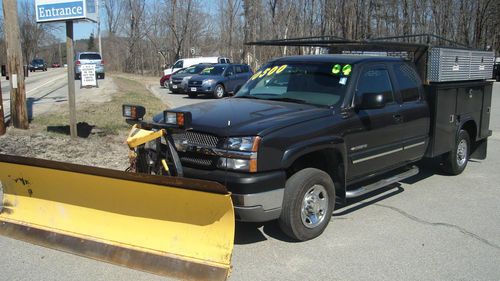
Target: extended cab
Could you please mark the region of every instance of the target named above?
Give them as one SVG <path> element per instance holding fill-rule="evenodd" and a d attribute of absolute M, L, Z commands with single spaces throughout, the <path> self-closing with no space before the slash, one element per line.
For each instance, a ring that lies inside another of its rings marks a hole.
<path fill-rule="evenodd" d="M 308 240 L 321 234 L 328 224 L 336 202 L 361 195 L 418 173 L 415 162 L 425 157 L 431 157 L 442 161 L 444 170 L 451 174 L 459 174 L 464 170 L 471 154 L 482 159 L 486 157 L 486 142 L 492 131 L 488 129 L 492 83 L 484 80 L 431 84 L 424 86 L 414 64 L 398 58 L 366 56 L 332 55 L 282 57 L 271 61 L 254 74 L 234 97 L 177 108 L 157 115 L 151 124 L 142 127 L 176 126 L 180 119 L 187 130 L 173 130 L 171 136 L 183 169 L 183 176 L 221 182 L 231 191 L 237 218 L 242 221 L 266 221 L 278 219 L 283 232 L 296 240 Z"/>

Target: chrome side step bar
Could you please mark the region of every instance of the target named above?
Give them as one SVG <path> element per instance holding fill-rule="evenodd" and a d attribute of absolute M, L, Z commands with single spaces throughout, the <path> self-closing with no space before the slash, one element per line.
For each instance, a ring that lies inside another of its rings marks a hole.
<path fill-rule="evenodd" d="M 379 181 L 353 190 L 346 190 L 346 198 L 351 198 L 358 197 L 365 194 L 375 190 L 386 186 L 410 177 L 415 175 L 419 173 L 419 168 L 415 166 L 411 166 L 408 170 L 404 172 Z"/>

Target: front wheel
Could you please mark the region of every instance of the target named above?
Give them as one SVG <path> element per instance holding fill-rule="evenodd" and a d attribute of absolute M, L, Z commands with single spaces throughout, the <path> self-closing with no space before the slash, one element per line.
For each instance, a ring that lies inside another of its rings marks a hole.
<path fill-rule="evenodd" d="M 457 175 L 463 172 L 467 165 L 469 159 L 470 151 L 470 147 L 471 147 L 469 134 L 464 130 L 460 130 L 455 144 L 451 152 L 448 153 L 443 156 L 443 171 L 449 174 L 453 175 Z"/>
<path fill-rule="evenodd" d="M 223 85 L 219 84 L 215 86 L 214 91 L 214 97 L 218 99 L 223 98 L 225 94 L 225 90 Z"/>
<path fill-rule="evenodd" d="M 195 93 L 189 92 L 188 94 L 189 98 L 196 98 L 197 97 L 197 93 Z"/>
<path fill-rule="evenodd" d="M 281 230 L 288 236 L 298 241 L 304 241 L 312 239 L 320 235 L 326 228 L 333 212 L 335 201 L 335 187 L 333 182 L 329 175 L 323 171 L 313 168 L 306 168 L 296 173 L 289 178 L 286 183 L 283 204 L 279 222 Z"/>

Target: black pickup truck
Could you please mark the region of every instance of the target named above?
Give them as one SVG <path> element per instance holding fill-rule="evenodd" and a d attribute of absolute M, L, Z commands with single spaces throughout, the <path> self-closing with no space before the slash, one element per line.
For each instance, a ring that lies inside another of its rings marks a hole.
<path fill-rule="evenodd" d="M 465 168 L 470 156 L 485 159 L 487 139 L 491 134 L 489 123 L 492 83 L 484 80 L 444 83 L 424 86 L 414 64 L 399 58 L 351 55 L 315 55 L 283 57 L 271 61 L 254 74 L 234 97 L 187 106 L 166 111 L 154 117 L 153 123 L 128 119 L 129 123 L 139 123 L 146 129 L 178 126 L 179 119 L 184 130 L 171 130 L 171 139 L 175 146 L 184 177 L 217 181 L 226 185 L 231 192 L 238 220 L 258 222 L 278 219 L 284 233 L 297 240 L 308 240 L 321 234 L 328 224 L 336 202 L 361 195 L 419 173 L 414 163 L 425 157 L 435 158 L 442 162 L 443 169 L 452 175 L 460 174 Z M 161 173 L 161 165 L 152 157 L 147 161 L 142 161 L 138 171 Z"/>

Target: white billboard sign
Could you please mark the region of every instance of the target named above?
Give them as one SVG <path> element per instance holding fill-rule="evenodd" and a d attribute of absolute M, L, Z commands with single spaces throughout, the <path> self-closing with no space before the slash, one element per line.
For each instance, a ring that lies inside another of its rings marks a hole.
<path fill-rule="evenodd" d="M 97 0 L 35 0 L 36 12 L 36 18 L 38 23 L 44 22 L 48 22 L 72 20 L 86 20 L 97 21 Z"/>
<path fill-rule="evenodd" d="M 97 87 L 97 82 L 95 65 L 93 64 L 83 64 L 80 66 L 81 74 L 81 87 Z"/>

